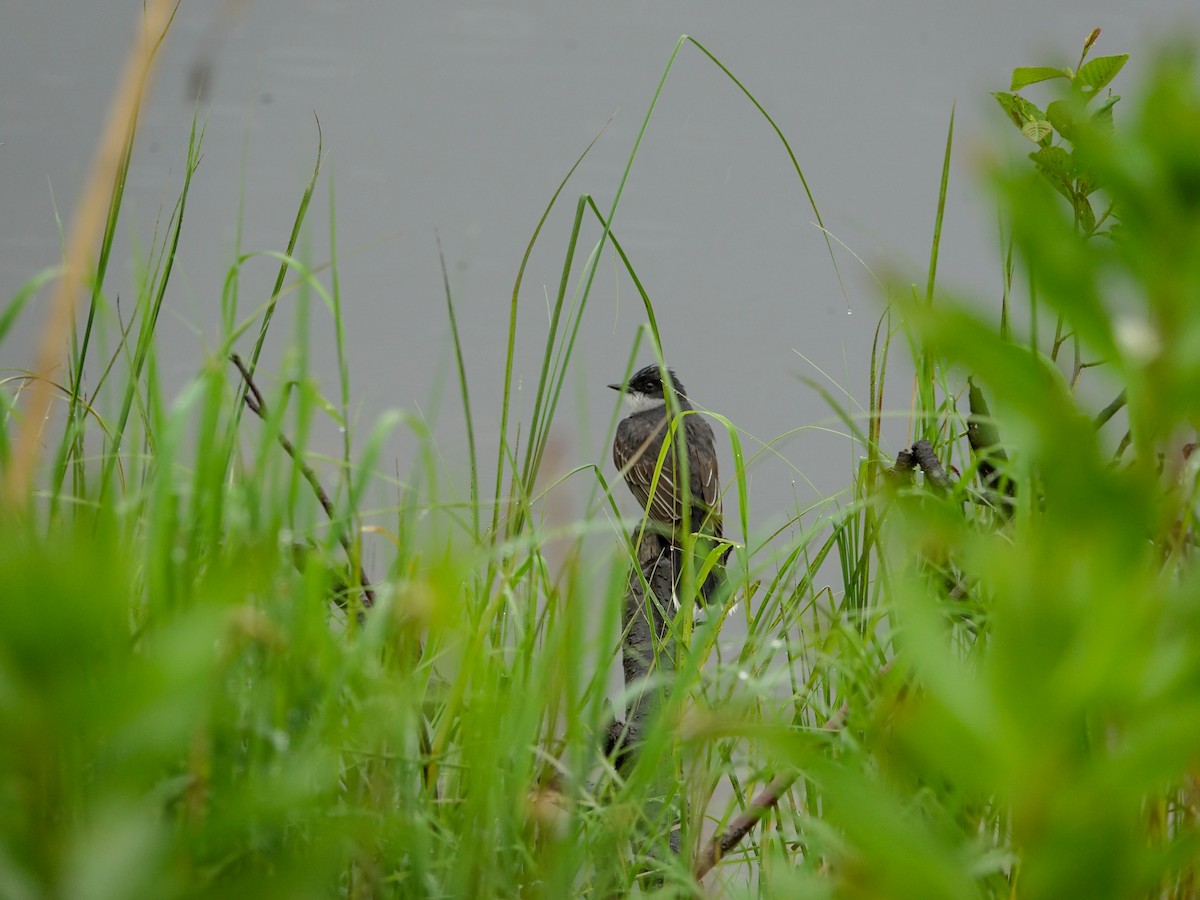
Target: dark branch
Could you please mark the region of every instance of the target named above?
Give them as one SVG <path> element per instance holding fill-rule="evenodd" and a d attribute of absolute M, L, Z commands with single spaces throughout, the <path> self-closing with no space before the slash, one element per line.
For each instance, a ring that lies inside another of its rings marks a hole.
<path fill-rule="evenodd" d="M 916 461 L 910 449 L 902 449 L 897 455 L 894 466 L 884 471 L 885 477 L 894 482 L 901 484 L 911 484 L 916 466 Z"/>
<path fill-rule="evenodd" d="M 920 440 L 908 449 L 901 450 L 897 455 L 895 465 L 883 472 L 888 479 L 901 484 L 911 484 L 915 472 L 918 468 L 923 472 L 927 484 L 939 492 L 946 492 L 952 489 L 953 482 L 946 472 L 928 440 Z"/>
<path fill-rule="evenodd" d="M 332 503 L 312 468 L 302 459 L 294 446 L 286 436 L 280 433 L 277 438 L 281 446 L 297 466 L 301 474 L 309 484 L 330 521 L 336 523 L 335 513 Z M 254 381 L 253 376 L 239 355 L 235 353 L 229 357 L 241 374 L 246 386 L 243 399 L 247 408 L 264 421 L 268 420 L 267 408 L 262 395 Z M 359 565 L 359 581 L 362 591 L 362 605 L 367 608 L 373 607 L 375 599 L 373 589 L 364 569 Z M 343 528 L 338 528 L 338 539 L 349 561 L 353 563 L 355 557 L 351 543 Z"/>
<path fill-rule="evenodd" d="M 952 490 L 954 484 L 937 457 L 931 443 L 927 440 L 922 439 L 913 445 L 911 452 L 913 458 L 924 474 L 926 483 L 939 492 L 947 492 Z"/>
<path fill-rule="evenodd" d="M 1008 518 L 1015 510 L 1015 485 L 996 464 L 1005 465 L 1009 459 L 1001 446 L 1000 434 L 990 414 L 990 410 L 981 390 L 969 379 L 969 396 L 970 414 L 968 420 L 967 438 L 973 453 L 978 461 L 978 471 L 985 498 L 988 503 Z"/>
<path fill-rule="evenodd" d="M 695 863 L 694 876 L 699 881 L 746 836 L 762 819 L 769 811 L 775 807 L 799 777 L 798 773 L 782 773 L 776 775 L 765 789 L 753 798 L 750 804 L 730 825 L 725 831 L 714 834 L 701 851 Z M 843 703 L 821 726 L 821 731 L 836 732 L 843 728 L 849 713 L 848 703 Z M 880 671 L 882 675 L 890 664 Z"/>

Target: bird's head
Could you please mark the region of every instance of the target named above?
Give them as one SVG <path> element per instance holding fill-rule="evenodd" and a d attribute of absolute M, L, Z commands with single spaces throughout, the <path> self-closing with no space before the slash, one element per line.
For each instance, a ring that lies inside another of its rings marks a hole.
<path fill-rule="evenodd" d="M 625 392 L 625 398 L 634 412 L 659 408 L 665 405 L 666 401 L 662 373 L 657 365 L 649 365 L 635 372 L 625 384 L 618 383 L 607 385 L 612 389 Z M 673 389 L 682 404 L 686 404 L 687 400 L 685 388 L 672 369 L 666 371 Z"/>

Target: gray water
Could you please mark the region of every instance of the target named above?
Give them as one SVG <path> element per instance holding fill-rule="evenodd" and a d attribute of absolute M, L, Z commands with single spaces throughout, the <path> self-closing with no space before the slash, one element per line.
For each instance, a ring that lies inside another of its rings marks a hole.
<path fill-rule="evenodd" d="M 463 498 L 466 461 L 435 234 L 446 250 L 486 472 L 494 463 L 510 295 L 522 253 L 555 186 L 590 141 L 601 135 L 565 192 L 530 263 L 522 298 L 517 378 L 534 384 L 575 200 L 586 191 L 607 212 L 650 100 L 677 39 L 686 32 L 706 44 L 754 93 L 791 141 L 829 230 L 879 273 L 899 274 L 923 289 L 949 115 L 957 102 L 955 145 L 939 280 L 998 304 L 1000 281 L 997 226 L 979 186 L 977 162 L 988 154 L 1027 150 L 986 92 L 1006 88 L 1014 65 L 1073 64 L 1091 27 L 1105 29 L 1093 55 L 1132 52 L 1117 89 L 1133 96 L 1158 39 L 1200 26 L 1196 1 L 819 3 L 628 2 L 376 3 L 341 0 L 246 0 L 240 3 L 182 3 L 143 119 L 130 181 L 125 223 L 140 239 L 119 244 L 107 294 L 131 297 L 137 262 L 179 192 L 193 107 L 188 75 L 200 61 L 211 66 L 210 95 L 200 109 L 206 131 L 170 295 L 160 322 L 160 366 L 171 384 L 181 385 L 218 341 L 219 305 L 243 199 L 243 248 L 281 251 L 316 156 L 318 118 L 327 157 L 310 218 L 310 258 L 328 258 L 329 178 L 334 178 L 339 266 L 359 434 L 385 409 L 439 410 L 434 432 Z M 693 47 L 685 45 L 670 76 L 625 190 L 614 228 L 655 305 L 667 355 L 699 405 L 728 416 L 741 430 L 749 456 L 760 442 L 802 428 L 749 467 L 752 530 L 761 532 L 848 484 L 859 454 L 805 376 L 866 403 L 868 355 L 883 296 L 868 271 L 835 243 L 839 278 L 798 179 L 772 129 L 732 84 Z M 0 15 L 0 298 L 58 258 L 55 206 L 68 222 L 141 6 L 137 0 L 2 1 Z M 593 461 L 613 475 L 604 435 L 617 397 L 604 386 L 620 376 L 645 312 L 610 252 L 603 259 L 582 327 L 557 430 L 559 472 Z M 894 451 L 907 441 L 909 390 L 897 340 L 885 437 Z M 313 369 L 329 396 L 336 396 L 337 369 L 328 317 L 317 310 Z M 267 300 L 277 264 L 259 259 L 243 269 L 243 311 Z M 0 368 L 28 366 L 40 304 L 4 348 Z M 382 462 L 384 472 L 410 468 L 412 443 L 398 432 Z M 272 337 L 266 373 L 292 337 L 286 311 Z M 583 476 L 564 494 L 565 516 L 578 516 Z M 527 389 L 516 397 L 518 418 L 528 419 L 533 397 Z M 584 254 L 599 232 L 588 225 Z"/>

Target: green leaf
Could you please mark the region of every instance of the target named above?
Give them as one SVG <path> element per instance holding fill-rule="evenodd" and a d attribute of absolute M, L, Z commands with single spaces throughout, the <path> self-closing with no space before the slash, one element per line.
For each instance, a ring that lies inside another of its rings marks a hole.
<path fill-rule="evenodd" d="M 1111 81 L 1120 71 L 1128 59 L 1128 54 L 1095 58 L 1082 66 L 1072 80 L 1072 84 L 1088 95 L 1093 95 Z"/>
<path fill-rule="evenodd" d="M 1090 234 L 1096 229 L 1096 221 L 1094 212 L 1088 199 L 1084 196 L 1076 194 L 1074 203 L 1080 227 L 1085 234 Z"/>
<path fill-rule="evenodd" d="M 1076 181 L 1076 189 L 1079 194 L 1083 196 L 1089 196 L 1104 186 L 1102 182 L 1095 176 L 1089 173 L 1083 173 L 1081 172 Z"/>
<path fill-rule="evenodd" d="M 1010 89 L 1014 91 L 1031 84 L 1037 83 L 1061 77 L 1069 79 L 1070 75 L 1067 70 L 1050 67 L 1019 67 L 1013 70 L 1012 80 Z"/>
<path fill-rule="evenodd" d="M 1046 119 L 1045 114 L 1035 105 L 1019 95 L 1005 92 L 993 92 L 994 97 L 1018 128 L 1023 128 L 1027 122 Z"/>
<path fill-rule="evenodd" d="M 992 95 L 994 97 L 1011 120 L 1019 127 L 1024 123 L 1018 110 L 1016 102 L 1017 98 L 1016 95 L 1005 92 L 993 92 Z"/>
<path fill-rule="evenodd" d="M 1092 115 L 1092 122 L 1107 132 L 1111 132 L 1113 125 L 1113 107 L 1120 99 L 1119 95 L 1114 94 L 1107 98 L 1106 102 Z"/>
<path fill-rule="evenodd" d="M 1039 170 L 1048 175 L 1058 178 L 1067 183 L 1071 182 L 1075 176 L 1075 164 L 1072 155 L 1061 147 L 1044 147 L 1029 155 Z"/>
<path fill-rule="evenodd" d="M 1076 192 L 1071 177 L 1068 173 L 1073 166 L 1073 160 L 1066 163 L 1052 156 L 1048 157 L 1042 156 L 1049 151 L 1055 151 L 1069 157 L 1066 151 L 1053 147 L 1044 147 L 1028 155 L 1034 163 L 1038 171 L 1057 192 L 1069 203 L 1074 205 Z"/>
<path fill-rule="evenodd" d="M 1066 139 L 1073 141 L 1074 137 L 1075 126 L 1077 121 L 1072 108 L 1075 104 L 1062 100 L 1055 100 L 1048 105 L 1046 111 L 1046 117 L 1055 130 Z"/>
<path fill-rule="evenodd" d="M 1050 122 L 1043 119 L 1027 121 L 1020 129 L 1023 135 L 1036 143 L 1040 143 L 1050 137 L 1053 133 L 1053 129 Z"/>

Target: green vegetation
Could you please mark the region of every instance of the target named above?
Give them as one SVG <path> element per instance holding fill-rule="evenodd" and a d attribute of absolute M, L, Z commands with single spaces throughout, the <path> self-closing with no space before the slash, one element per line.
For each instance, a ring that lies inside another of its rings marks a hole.
<path fill-rule="evenodd" d="M 40 462 L 24 475 L 30 384 L 46 374 L 10 375 L 0 393 L 0 463 L 8 490 L 0 539 L 0 897 L 416 897 L 702 895 L 853 897 L 1196 897 L 1200 872 L 1200 582 L 1194 561 L 1200 382 L 1200 97 L 1192 56 L 1164 50 L 1140 99 L 1120 105 L 1103 94 L 1125 57 L 1087 59 L 1094 33 L 1077 68 L 1016 69 L 1010 91 L 1047 90 L 1045 111 L 1017 92 L 995 96 L 1035 150 L 990 175 L 1006 233 L 1004 303 L 999 311 L 938 293 L 935 281 L 944 181 L 926 287 L 890 290 L 862 414 L 836 408 L 863 461 L 839 508 L 804 521 L 798 540 L 753 531 L 737 424 L 723 422 L 736 450 L 724 508 L 750 540 L 730 558 L 746 639 L 732 659 L 716 652 L 719 621 L 693 626 L 686 601 L 655 684 L 670 696 L 629 760 L 605 757 L 628 559 L 607 568 L 582 552 L 605 519 L 555 522 L 539 472 L 598 260 L 611 248 L 637 278 L 607 214 L 579 199 L 529 422 L 516 423 L 510 403 L 520 279 L 514 289 L 495 484 L 477 451 L 466 377 L 459 382 L 471 447 L 470 487 L 458 496 L 439 474 L 433 442 L 419 418 L 398 412 L 355 441 L 336 265 L 309 266 L 298 251 L 320 164 L 302 197 L 270 298 L 249 310 L 239 288 L 242 266 L 263 255 L 238 250 L 228 270 L 215 349 L 178 397 L 162 395 L 154 324 L 167 297 L 203 133 L 194 131 L 178 203 L 139 273 L 137 297 L 120 319 L 104 285 L 133 138 L 110 173 L 107 224 L 85 279 L 90 300 L 52 387 L 58 400 L 40 435 Z M 917 379 L 910 438 L 927 440 L 898 456 L 882 444 L 884 386 L 895 321 L 910 336 Z M 314 308 L 333 318 L 341 363 L 336 397 L 323 396 L 309 367 L 308 326 Z M 278 374 L 255 371 L 278 303 L 294 304 L 297 324 Z M 381 446 L 397 424 L 415 431 L 422 456 L 401 480 L 382 474 Z M 323 417 L 347 431 L 338 459 L 315 459 L 306 440 Z M 0 342 L 32 298 L 60 273 L 40 273 L 0 311 Z M 570 474 L 594 487 L 589 511 L 613 507 L 611 468 L 587 466 Z M 384 487 L 397 501 L 388 512 L 367 512 L 363 498 Z M 653 308 L 644 293 L 650 350 L 659 352 Z M 597 241 L 579 268 L 578 241 Z"/>

